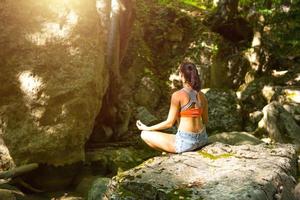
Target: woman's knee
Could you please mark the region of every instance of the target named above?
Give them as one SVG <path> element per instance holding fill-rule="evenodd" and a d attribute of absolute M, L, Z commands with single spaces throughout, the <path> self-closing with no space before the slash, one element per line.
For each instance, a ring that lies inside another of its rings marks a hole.
<path fill-rule="evenodd" d="M 149 135 L 151 131 L 142 131 L 141 133 L 141 137 L 144 141 L 148 141 L 149 139 Z"/>

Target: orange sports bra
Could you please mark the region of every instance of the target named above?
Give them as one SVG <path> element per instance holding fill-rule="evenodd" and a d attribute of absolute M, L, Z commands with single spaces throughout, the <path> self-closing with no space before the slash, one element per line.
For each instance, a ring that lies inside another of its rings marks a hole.
<path fill-rule="evenodd" d="M 190 91 L 185 88 L 181 89 L 186 92 L 188 94 L 189 98 L 189 102 L 185 105 L 181 107 L 180 114 L 181 117 L 198 117 L 202 115 L 203 109 L 201 106 L 201 102 L 198 101 L 197 96 L 198 92 L 194 90 L 190 90 Z M 190 108 L 194 103 L 197 107 L 193 108 Z"/>

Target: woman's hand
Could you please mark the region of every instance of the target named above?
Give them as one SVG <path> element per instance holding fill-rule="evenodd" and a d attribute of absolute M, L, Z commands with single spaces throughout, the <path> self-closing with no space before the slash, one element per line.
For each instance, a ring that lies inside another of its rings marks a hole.
<path fill-rule="evenodd" d="M 149 130 L 149 127 L 144 124 L 139 120 L 137 120 L 136 125 L 139 130 L 145 131 Z"/>

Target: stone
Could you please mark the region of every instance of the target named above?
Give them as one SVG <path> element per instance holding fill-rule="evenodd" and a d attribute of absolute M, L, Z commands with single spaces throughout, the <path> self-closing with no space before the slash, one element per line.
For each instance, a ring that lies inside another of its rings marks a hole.
<path fill-rule="evenodd" d="M 143 106 L 149 109 L 153 109 L 157 106 L 160 99 L 161 93 L 159 86 L 154 78 L 149 76 L 145 76 L 141 78 L 141 81 L 139 87 L 133 92 L 135 92 L 134 97 L 135 102 L 140 106 Z"/>
<path fill-rule="evenodd" d="M 209 137 L 209 142 L 213 143 L 214 142 L 220 142 L 225 144 L 236 145 L 250 144 L 254 145 L 258 144 L 263 143 L 263 142 L 254 136 L 249 133 L 245 132 L 225 132 L 221 133 L 215 134 Z"/>
<path fill-rule="evenodd" d="M 300 183 L 297 183 L 299 184 L 295 187 L 294 192 L 294 194 L 295 200 L 300 200 Z"/>
<path fill-rule="evenodd" d="M 294 199 L 292 191 L 296 184 L 295 180 L 297 155 L 293 146 L 288 144 L 280 144 L 268 145 L 264 144 L 256 145 L 248 145 L 232 146 L 219 143 L 215 143 L 205 147 L 198 151 L 179 154 L 167 154 L 164 156 L 155 157 L 134 168 L 119 174 L 111 179 L 104 197 L 110 199 L 196 199 L 205 199 L 209 200 L 216 199 L 258 199 L 262 200 L 272 199 L 276 196 L 283 200 Z"/>
<path fill-rule="evenodd" d="M 152 123 L 158 122 L 158 118 L 157 118 L 152 114 L 149 112 L 147 108 L 143 107 L 138 107 L 137 109 L 137 113 L 136 118 L 137 120 L 141 120 L 144 124 L 149 125 L 154 124 Z"/>
<path fill-rule="evenodd" d="M 257 129 L 258 123 L 262 118 L 263 117 L 263 113 L 260 111 L 255 111 L 253 112 L 248 114 L 247 119 L 245 119 L 245 130 L 248 132 L 253 132 Z"/>
<path fill-rule="evenodd" d="M 260 111 L 254 111 L 256 112 L 249 113 L 249 119 L 250 119 L 252 123 L 257 123 L 262 119 L 263 115 L 264 114 Z"/>
<path fill-rule="evenodd" d="M 247 113 L 251 113 L 255 111 L 260 110 L 268 103 L 264 96 L 263 97 L 262 91 L 265 85 L 271 85 L 272 83 L 270 78 L 268 77 L 262 77 L 260 78 L 254 79 L 254 80 L 248 83 L 242 84 L 239 88 L 237 94 L 238 92 L 238 97 L 242 104 L 243 110 L 247 111 Z"/>
<path fill-rule="evenodd" d="M 207 127 L 208 133 L 214 132 L 231 131 L 242 131 L 242 118 L 239 105 L 237 100 L 237 96 L 233 90 L 228 90 L 214 89 L 206 89 L 202 90 L 207 98 L 208 100 L 208 108 L 209 122 Z"/>
<path fill-rule="evenodd" d="M 260 129 L 268 133 L 270 137 L 271 138 L 276 141 L 283 142 L 291 142 L 295 144 L 300 144 L 300 127 L 296 122 L 291 114 L 285 110 L 281 103 L 277 102 L 278 101 L 274 101 L 267 105 L 263 108 L 263 112 L 264 116 L 263 117 L 258 124 L 259 128 Z"/>
<path fill-rule="evenodd" d="M 87 200 L 96 200 L 105 199 L 104 195 L 106 190 L 107 190 L 107 186 L 110 180 L 110 178 L 102 177 L 97 179 L 96 179 L 93 184 L 88 194 L 88 196 Z"/>
<path fill-rule="evenodd" d="M 284 86 L 264 86 L 264 89 L 263 87 L 262 92 L 265 98 L 269 103 L 274 100 L 279 101 L 282 103 L 284 102 L 286 103 L 290 103 L 299 104 L 300 102 L 300 87 L 294 86 L 288 86 L 290 87 Z"/>
<path fill-rule="evenodd" d="M 1 58 L 0 79 L 3 84 L 0 87 L 0 131 L 12 157 L 17 165 L 33 162 L 62 165 L 84 160 L 84 145 L 92 131 L 95 118 L 100 110 L 104 94 L 108 85 L 109 72 L 105 66 L 105 57 L 107 34 L 105 24 L 98 15 L 94 0 L 81 0 L 65 3 L 59 0 L 49 1 L 21 0 L 23 1 L 0 1 L 0 8 L 6 7 L 1 14 L 0 26 L 4 28 L 1 34 Z M 107 12 L 98 8 L 99 12 Z"/>
<path fill-rule="evenodd" d="M 94 182 L 99 179 L 103 177 L 95 176 L 86 176 L 84 177 L 83 177 L 79 184 L 76 187 L 75 192 L 80 195 L 86 199 L 88 198 L 88 196 L 90 189 L 94 188 L 93 187 Z"/>
<path fill-rule="evenodd" d="M 293 116 L 294 119 L 299 125 L 300 121 L 300 108 L 299 104 L 289 103 L 284 103 L 283 106 L 284 109 Z"/>

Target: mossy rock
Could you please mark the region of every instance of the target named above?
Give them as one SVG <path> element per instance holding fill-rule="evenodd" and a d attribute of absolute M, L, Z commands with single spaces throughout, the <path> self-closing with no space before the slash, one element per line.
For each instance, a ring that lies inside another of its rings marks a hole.
<path fill-rule="evenodd" d="M 220 142 L 225 144 L 236 145 L 250 144 L 254 145 L 258 144 L 263 143 L 263 142 L 251 134 L 246 132 L 224 132 L 222 133 L 218 133 L 213 135 L 209 137 L 209 142 Z"/>

